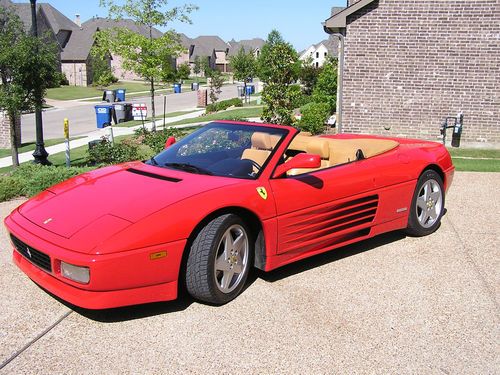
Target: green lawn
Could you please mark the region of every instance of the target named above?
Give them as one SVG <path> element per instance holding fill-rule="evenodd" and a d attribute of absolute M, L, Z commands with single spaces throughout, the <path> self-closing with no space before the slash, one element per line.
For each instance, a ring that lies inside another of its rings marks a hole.
<path fill-rule="evenodd" d="M 47 94 L 45 98 L 57 100 L 68 100 L 81 99 L 95 97 L 101 97 L 103 90 L 90 86 L 86 87 L 74 86 L 62 86 L 58 88 L 47 89 Z M 141 82 L 119 82 L 112 85 L 105 89 L 126 89 L 126 94 L 130 94 L 135 92 L 148 91 L 150 88 L 148 84 Z M 158 90 L 164 88 L 163 86 L 157 86 Z"/>
<path fill-rule="evenodd" d="M 500 149 L 470 149 L 448 148 L 457 171 L 467 171 L 490 172 L 500 172 Z"/>
<path fill-rule="evenodd" d="M 119 124 L 113 126 L 117 127 L 131 127 L 135 126 L 140 125 L 143 123 L 141 120 L 134 120 Z M 165 114 L 165 118 L 169 118 L 178 116 L 194 112 L 192 111 L 176 111 L 178 112 L 173 112 Z M 161 114 L 156 117 L 157 122 L 158 121 L 163 119 L 163 115 Z M 148 118 L 144 120 L 144 124 L 152 121 L 152 118 L 148 117 Z"/>
<path fill-rule="evenodd" d="M 45 98 L 57 100 L 68 100 L 83 99 L 97 97 L 101 97 L 102 95 L 103 89 L 99 89 L 91 86 L 87 87 L 73 86 L 62 86 L 58 88 L 47 89 L 47 94 Z M 129 98 L 138 96 L 137 92 L 147 91 L 151 90 L 149 84 L 142 82 L 119 82 L 110 86 L 105 89 L 126 89 L 126 97 Z M 167 91 L 172 92 L 172 84 L 166 85 L 158 85 L 154 87 L 161 92 Z M 191 82 L 196 82 L 196 78 L 183 81 L 182 90 L 191 90 Z M 206 79 L 200 77 L 199 84 L 206 84 Z"/>
<path fill-rule="evenodd" d="M 236 120 L 248 118 L 260 117 L 262 114 L 262 107 L 260 106 L 258 107 L 252 107 L 232 109 L 215 113 L 208 115 L 195 118 L 191 119 L 184 120 L 168 124 L 168 126 L 187 124 L 194 123 L 205 122 L 219 120 Z"/>
<path fill-rule="evenodd" d="M 27 143 L 23 143 L 19 149 L 18 147 L 18 153 L 22 153 L 32 151 L 34 151 L 36 147 L 36 142 L 31 142 Z M 65 139 L 63 138 L 57 138 L 59 139 L 55 139 L 45 140 L 44 143 L 45 147 L 47 147 L 58 144 L 63 143 Z M 0 149 L 0 158 L 3 157 L 10 156 L 11 154 L 11 150 L 9 149 Z M 74 138 L 70 138 L 70 140 L 73 140 L 78 139 L 83 137 L 72 137 Z"/>

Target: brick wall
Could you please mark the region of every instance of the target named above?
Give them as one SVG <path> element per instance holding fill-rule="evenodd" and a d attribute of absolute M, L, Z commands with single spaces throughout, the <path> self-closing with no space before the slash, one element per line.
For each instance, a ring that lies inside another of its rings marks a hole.
<path fill-rule="evenodd" d="M 61 70 L 65 75 L 69 82 L 69 86 L 87 86 L 90 84 L 87 69 L 87 63 L 82 62 L 74 63 L 65 62 L 61 64 Z"/>
<path fill-rule="evenodd" d="M 344 101 L 344 131 L 437 139 L 443 117 L 456 114 L 461 110 L 464 114 L 464 142 L 500 143 L 500 0 L 378 0 L 350 16 L 347 21 L 345 56 Z"/>
<path fill-rule="evenodd" d="M 0 111 L 0 148 L 6 148 L 10 149 L 11 145 L 10 132 L 10 119 L 5 111 Z M 18 139 L 17 140 L 18 148 L 21 144 L 21 121 L 20 116 L 16 122 L 16 131 Z"/>

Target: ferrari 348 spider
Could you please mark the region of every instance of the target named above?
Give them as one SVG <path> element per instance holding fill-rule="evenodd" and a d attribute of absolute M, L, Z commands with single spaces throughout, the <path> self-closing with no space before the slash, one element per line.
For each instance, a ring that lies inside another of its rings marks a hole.
<path fill-rule="evenodd" d="M 449 153 L 443 145 L 427 141 L 347 134 L 328 136 L 311 136 L 292 127 L 252 123 L 220 121 L 208 124 L 175 143 L 170 142 L 164 151 L 145 162 L 132 162 L 100 169 L 80 175 L 50 188 L 15 209 L 5 220 L 12 241 L 14 262 L 34 281 L 45 289 L 74 305 L 92 309 L 98 309 L 175 299 L 181 285 L 196 299 L 213 304 L 223 304 L 234 299 L 242 290 L 252 267 L 268 271 L 292 262 L 390 231 L 403 230 L 414 236 L 428 235 L 437 229 L 444 211 L 445 193 L 452 182 L 454 170 Z"/>

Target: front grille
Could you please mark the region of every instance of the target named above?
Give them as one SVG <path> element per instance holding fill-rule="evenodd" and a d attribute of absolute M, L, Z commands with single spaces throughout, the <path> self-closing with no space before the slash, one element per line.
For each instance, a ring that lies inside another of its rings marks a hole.
<path fill-rule="evenodd" d="M 49 272 L 52 272 L 50 257 L 47 255 L 39 251 L 28 245 L 16 237 L 11 234 L 10 236 L 13 244 L 18 252 L 29 261 L 35 265 Z"/>

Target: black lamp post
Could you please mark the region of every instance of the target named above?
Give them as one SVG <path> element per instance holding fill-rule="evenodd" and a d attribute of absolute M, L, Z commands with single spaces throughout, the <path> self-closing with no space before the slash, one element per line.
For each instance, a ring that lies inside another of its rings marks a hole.
<path fill-rule="evenodd" d="M 42 105 L 43 101 L 42 93 L 40 87 L 36 87 L 34 94 L 36 103 L 35 108 L 36 137 L 36 148 L 33 154 L 35 164 L 50 165 L 51 163 L 47 160 L 48 154 L 46 150 L 45 151 L 43 136 L 42 109 Z M 32 25 L 31 32 L 33 37 L 38 38 L 37 22 L 36 9 L 36 0 L 30 0 L 31 6 Z M 34 53 L 38 55 L 38 50 L 35 50 Z"/>

